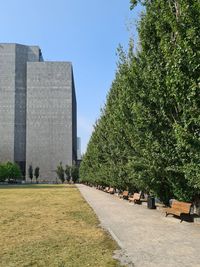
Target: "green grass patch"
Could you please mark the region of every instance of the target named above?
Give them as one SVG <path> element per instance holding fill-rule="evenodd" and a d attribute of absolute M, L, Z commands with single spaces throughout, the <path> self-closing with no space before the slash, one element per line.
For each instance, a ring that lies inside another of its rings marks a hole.
<path fill-rule="evenodd" d="M 116 244 L 105 231 L 98 226 L 99 222 L 95 214 L 82 197 L 76 187 L 65 185 L 15 185 L 10 186 L 0 186 L 0 231 L 1 235 L 0 242 L 0 266 L 5 267 L 27 267 L 31 266 L 38 267 L 42 266 L 69 267 L 84 267 L 88 266 L 109 267 L 116 267 L 121 265 L 112 258 L 113 251 L 118 248 Z"/>

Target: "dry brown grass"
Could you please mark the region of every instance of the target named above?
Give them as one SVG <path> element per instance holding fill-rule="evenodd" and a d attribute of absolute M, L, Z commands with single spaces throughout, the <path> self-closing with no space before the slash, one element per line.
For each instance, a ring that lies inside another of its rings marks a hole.
<path fill-rule="evenodd" d="M 98 226 L 99 222 L 91 209 L 81 196 L 77 188 L 73 186 L 59 185 L 31 185 L 29 186 L 4 186 L 0 187 L 0 231 L 1 235 L 0 242 L 0 267 L 7 267 L 51 266 L 62 267 L 81 267 L 92 266 L 92 267 L 121 266 L 112 257 L 113 252 L 117 247 L 116 243 Z"/>

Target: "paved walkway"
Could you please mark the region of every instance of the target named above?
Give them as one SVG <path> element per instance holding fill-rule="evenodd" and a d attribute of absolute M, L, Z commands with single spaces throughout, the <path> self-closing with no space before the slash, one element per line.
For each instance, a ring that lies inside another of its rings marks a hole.
<path fill-rule="evenodd" d="M 131 262 L 129 266 L 140 267 L 200 267 L 200 226 L 185 222 L 180 223 L 180 220 L 170 217 L 170 215 L 166 218 L 164 214 L 161 210 L 151 210 L 142 205 L 135 205 L 124 200 L 119 199 L 117 196 L 108 194 L 93 188 L 82 185 L 77 185 L 83 196 L 96 213 L 103 227 L 107 229 L 118 243 L 122 249 L 118 256 L 123 260 Z"/>

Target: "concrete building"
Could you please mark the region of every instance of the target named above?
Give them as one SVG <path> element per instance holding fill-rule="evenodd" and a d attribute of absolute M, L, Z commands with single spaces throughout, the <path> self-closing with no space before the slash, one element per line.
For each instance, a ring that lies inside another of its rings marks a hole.
<path fill-rule="evenodd" d="M 80 161 L 82 157 L 81 156 L 81 138 L 79 137 L 77 137 L 77 160 L 79 160 Z"/>
<path fill-rule="evenodd" d="M 55 171 L 59 162 L 70 165 L 77 160 L 76 113 L 76 100 L 72 64 L 69 62 L 44 62 L 42 56 L 39 46 L 28 46 L 16 44 L 0 44 L 0 162 L 7 161 L 17 162 L 20 166 L 24 175 L 28 178 L 28 169 L 31 164 L 34 169 L 37 165 L 40 169 L 40 180 L 51 181 L 56 180 L 56 175 Z"/>

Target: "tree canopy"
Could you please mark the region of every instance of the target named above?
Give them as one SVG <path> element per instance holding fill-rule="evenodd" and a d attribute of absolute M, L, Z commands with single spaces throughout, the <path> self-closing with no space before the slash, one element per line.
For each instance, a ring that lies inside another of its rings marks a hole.
<path fill-rule="evenodd" d="M 166 202 L 172 197 L 182 200 L 191 200 L 200 193 L 200 74 L 200 2 L 193 0 L 155 0 L 137 1 L 131 0 L 131 9 L 139 2 L 145 6 L 145 12 L 141 17 L 138 26 L 140 48 L 133 54 L 133 43 L 131 39 L 128 53 L 123 52 L 122 48 L 118 48 L 119 58 L 117 71 L 107 98 L 106 104 L 96 125 L 80 168 L 80 174 L 82 181 L 104 185 L 114 186 L 120 189 L 142 190 L 153 194 Z"/>
<path fill-rule="evenodd" d="M 0 182 L 5 182 L 7 180 L 8 182 L 12 180 L 21 180 L 22 178 L 22 174 L 19 166 L 15 163 L 10 162 L 6 162 L 4 163 L 0 163 Z"/>

